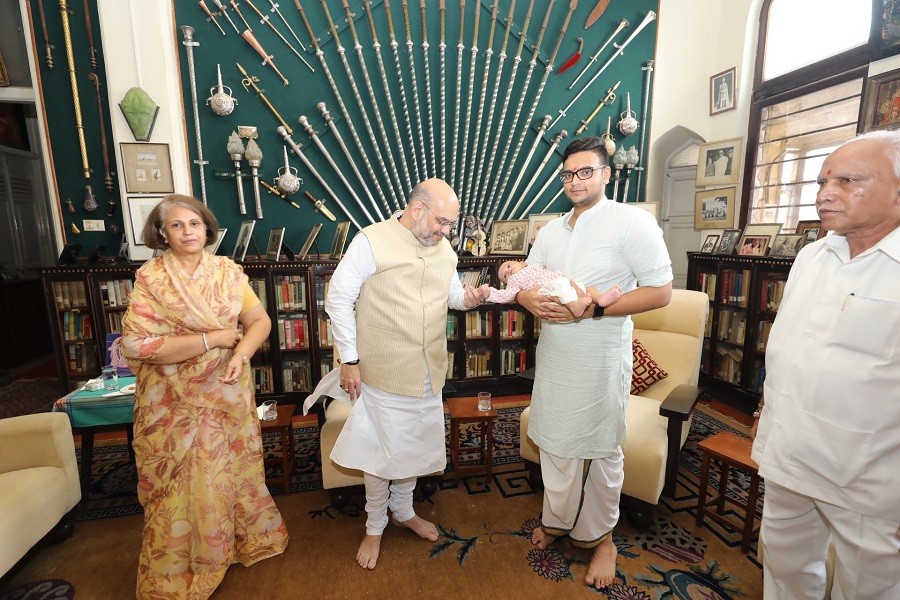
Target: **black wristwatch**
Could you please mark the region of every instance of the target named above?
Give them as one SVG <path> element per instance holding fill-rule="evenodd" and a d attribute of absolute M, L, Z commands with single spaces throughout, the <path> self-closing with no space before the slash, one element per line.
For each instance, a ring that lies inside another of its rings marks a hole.
<path fill-rule="evenodd" d="M 359 359 L 355 359 L 357 360 L 349 361 L 342 361 L 342 364 L 347 365 L 358 365 L 359 363 Z"/>
<path fill-rule="evenodd" d="M 595 319 L 599 319 L 603 317 L 605 312 L 605 307 L 599 305 L 595 305 L 594 308 L 592 318 Z"/>

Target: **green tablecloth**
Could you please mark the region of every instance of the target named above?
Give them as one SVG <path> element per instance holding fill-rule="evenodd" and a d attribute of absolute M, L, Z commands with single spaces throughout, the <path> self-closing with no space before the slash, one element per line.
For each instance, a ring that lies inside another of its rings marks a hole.
<path fill-rule="evenodd" d="M 56 401 L 52 410 L 56 412 L 65 412 L 69 417 L 74 428 L 110 425 L 128 424 L 133 422 L 134 393 L 105 396 L 109 391 L 103 389 L 95 391 L 79 390 L 71 393 Z M 118 390 L 135 383 L 136 377 L 121 377 L 118 381 Z"/>

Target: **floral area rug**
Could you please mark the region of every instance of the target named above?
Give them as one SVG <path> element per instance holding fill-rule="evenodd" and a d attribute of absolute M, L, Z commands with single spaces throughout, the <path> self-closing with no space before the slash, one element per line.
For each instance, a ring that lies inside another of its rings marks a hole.
<path fill-rule="evenodd" d="M 23 584 L 4 592 L 0 593 L 0 600 L 75 600 L 75 590 L 72 584 L 60 579 L 50 579 L 47 580 Z"/>

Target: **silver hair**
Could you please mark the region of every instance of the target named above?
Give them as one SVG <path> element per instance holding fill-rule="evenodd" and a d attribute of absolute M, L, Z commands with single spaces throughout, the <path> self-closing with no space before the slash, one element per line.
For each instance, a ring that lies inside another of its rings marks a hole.
<path fill-rule="evenodd" d="M 846 143 L 850 143 L 862 140 L 867 140 L 880 141 L 885 145 L 887 152 L 887 156 L 892 162 L 894 166 L 895 176 L 900 180 L 900 130 L 879 130 L 862 134 Z"/>

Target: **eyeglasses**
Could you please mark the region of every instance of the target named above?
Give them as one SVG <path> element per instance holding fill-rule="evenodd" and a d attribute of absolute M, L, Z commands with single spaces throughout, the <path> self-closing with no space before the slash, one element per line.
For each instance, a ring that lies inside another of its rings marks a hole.
<path fill-rule="evenodd" d="M 428 210 L 431 214 L 435 216 L 441 228 L 446 227 L 452 227 L 456 223 L 456 219 L 452 220 L 448 220 L 441 217 L 434 212 L 428 205 L 423 202 L 420 202 L 422 206 Z"/>
<path fill-rule="evenodd" d="M 562 183 L 570 183 L 577 174 L 578 180 L 586 180 L 591 178 L 595 170 L 602 170 L 608 167 L 605 165 L 601 166 L 580 168 L 576 171 L 563 171 L 558 176 Z"/>

